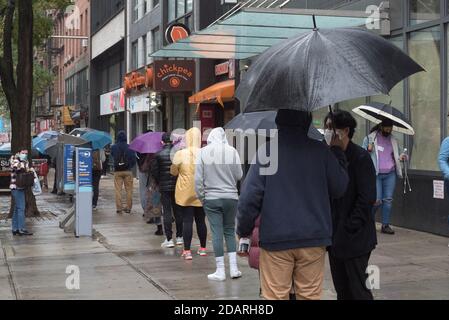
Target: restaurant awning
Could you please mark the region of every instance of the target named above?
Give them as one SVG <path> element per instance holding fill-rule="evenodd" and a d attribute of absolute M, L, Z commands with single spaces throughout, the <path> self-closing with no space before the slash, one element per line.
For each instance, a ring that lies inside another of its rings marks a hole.
<path fill-rule="evenodd" d="M 283 40 L 314 29 L 313 16 L 315 16 L 316 26 L 321 28 L 358 27 L 371 29 L 372 26 L 380 26 L 374 31 L 384 34 L 390 30 L 385 30 L 383 21 L 388 20 L 388 14 L 381 12 L 378 18 L 370 18 L 370 13 L 356 11 L 291 9 L 269 8 L 271 9 L 241 7 L 210 26 L 149 55 L 153 57 L 174 58 L 198 58 L 221 59 L 244 59 L 256 56 L 277 43 Z"/>
<path fill-rule="evenodd" d="M 189 98 L 189 104 L 212 103 L 219 103 L 224 108 L 224 102 L 232 101 L 234 99 L 235 87 L 235 80 L 229 80 L 220 82 L 213 85 L 195 94 Z"/>

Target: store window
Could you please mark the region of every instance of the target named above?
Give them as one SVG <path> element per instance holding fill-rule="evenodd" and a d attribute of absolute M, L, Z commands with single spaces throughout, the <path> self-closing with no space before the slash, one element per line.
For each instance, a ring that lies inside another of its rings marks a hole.
<path fill-rule="evenodd" d="M 440 72 L 441 68 L 440 45 L 441 36 L 439 26 L 418 31 L 411 33 L 409 43 L 409 55 L 427 71 L 421 72 L 410 77 L 410 104 L 411 118 L 416 134 L 414 137 L 413 154 L 411 160 L 411 165 L 412 169 L 432 171 L 438 171 L 437 159 L 440 142 L 440 100 L 441 95 L 440 90 Z"/>
<path fill-rule="evenodd" d="M 410 24 L 413 25 L 429 21 L 435 20 L 440 18 L 440 0 L 409 0 L 410 10 Z"/>
<path fill-rule="evenodd" d="M 172 126 L 173 130 L 178 129 L 185 129 L 185 99 L 184 95 L 180 94 L 176 95 L 174 95 L 172 99 L 173 113 L 172 111 L 173 119 Z"/>

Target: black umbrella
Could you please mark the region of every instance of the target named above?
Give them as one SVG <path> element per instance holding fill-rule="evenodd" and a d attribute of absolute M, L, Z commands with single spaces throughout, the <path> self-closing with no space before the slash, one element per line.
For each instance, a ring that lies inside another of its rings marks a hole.
<path fill-rule="evenodd" d="M 343 101 L 355 98 L 388 93 L 399 82 L 410 75 L 424 70 L 398 47 L 379 36 L 368 31 L 356 28 L 340 28 L 336 29 L 317 29 L 309 33 L 305 33 L 277 44 L 261 54 L 251 66 L 236 92 L 236 96 L 241 102 L 245 112 L 281 109 L 289 109 L 311 111 Z"/>
<path fill-rule="evenodd" d="M 370 104 L 360 106 L 354 109 L 353 108 L 353 112 L 362 117 L 374 123 L 379 124 L 385 119 L 390 119 L 393 123 L 393 130 L 407 135 L 414 135 L 415 131 L 411 125 L 407 120 L 404 114 L 395 108 L 388 104 L 374 102 Z"/>
<path fill-rule="evenodd" d="M 278 128 L 275 122 L 277 111 L 263 111 L 265 112 L 260 112 L 242 113 L 238 115 L 229 122 L 225 127 L 225 129 L 232 129 L 238 131 L 246 131 L 250 129 L 259 130 L 259 129 L 263 130 L 278 129 Z M 309 138 L 321 141 L 324 139 L 323 135 L 312 124 L 308 134 Z"/>

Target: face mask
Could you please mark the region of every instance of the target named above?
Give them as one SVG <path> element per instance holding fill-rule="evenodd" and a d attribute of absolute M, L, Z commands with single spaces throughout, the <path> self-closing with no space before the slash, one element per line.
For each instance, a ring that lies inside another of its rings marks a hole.
<path fill-rule="evenodd" d="M 330 145 L 332 140 L 333 134 L 334 134 L 333 130 L 326 129 L 324 132 L 324 137 L 327 144 Z"/>
<path fill-rule="evenodd" d="M 28 159 L 28 155 L 26 154 L 21 154 L 20 153 L 19 158 L 21 161 L 26 161 Z"/>
<path fill-rule="evenodd" d="M 382 135 L 385 137 L 388 137 L 392 134 L 390 132 L 386 132 L 382 131 Z"/>

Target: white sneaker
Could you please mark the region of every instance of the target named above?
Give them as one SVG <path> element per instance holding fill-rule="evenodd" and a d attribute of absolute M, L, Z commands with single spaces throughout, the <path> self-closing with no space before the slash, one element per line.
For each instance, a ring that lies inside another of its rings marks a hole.
<path fill-rule="evenodd" d="M 225 266 L 224 257 L 217 257 L 216 260 L 216 272 L 213 274 L 208 275 L 208 279 L 212 281 L 225 281 L 226 279 Z"/>
<path fill-rule="evenodd" d="M 172 241 L 174 240 L 167 241 L 169 240 L 165 240 L 161 245 L 162 248 L 174 248 L 175 246 L 174 242 Z"/>
<path fill-rule="evenodd" d="M 177 239 L 176 237 L 176 245 L 180 246 L 184 244 L 183 239 L 182 237 L 178 237 Z"/>
<path fill-rule="evenodd" d="M 229 260 L 230 272 L 231 279 L 237 279 L 242 277 L 242 273 L 238 270 L 237 257 L 236 253 L 234 252 L 232 253 L 228 253 Z"/>

